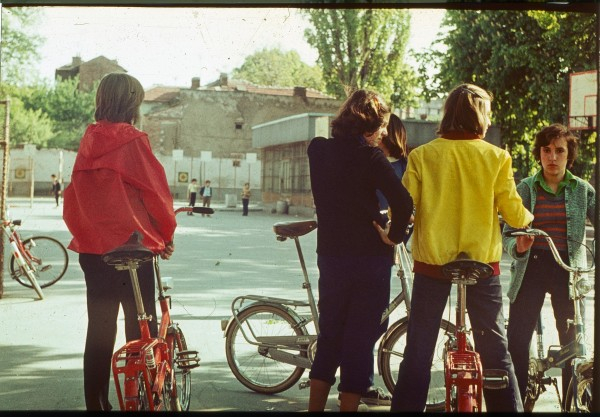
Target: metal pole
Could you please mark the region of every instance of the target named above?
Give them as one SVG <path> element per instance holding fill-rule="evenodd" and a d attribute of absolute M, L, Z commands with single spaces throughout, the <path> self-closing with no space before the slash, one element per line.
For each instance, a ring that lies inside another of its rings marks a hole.
<path fill-rule="evenodd" d="M 595 146 L 596 150 L 595 181 L 596 195 L 594 235 L 595 243 L 600 242 L 600 200 L 598 190 L 600 186 L 600 168 L 599 164 L 600 160 L 600 124 L 597 122 L 600 115 L 600 100 L 597 99 L 596 117 L 596 137 Z M 593 379 L 592 412 L 596 413 L 600 412 L 600 355 L 598 354 L 600 347 L 600 331 L 596 330 L 594 333 L 594 356 Z M 597 54 L 596 71 L 600 70 L 600 4 L 598 2 L 596 12 L 596 50 Z M 594 323 L 600 323 L 600 297 L 594 296 Z M 600 269 L 596 268 L 594 275 L 595 288 L 600 288 Z M 594 261 L 596 265 L 599 263 L 597 244 L 595 246 Z M 600 84 L 597 73 L 597 98 L 600 96 Z"/>
<path fill-rule="evenodd" d="M 0 219 L 6 219 L 6 205 L 9 159 L 9 135 L 10 131 L 9 127 L 10 117 L 10 99 L 8 98 L 0 103 L 5 105 L 5 115 L 3 140 L 0 142 L 0 146 L 2 149 L 3 162 L 1 182 L 0 199 Z M 0 235 L 0 298 L 2 298 L 4 289 L 3 285 L 4 269 L 5 236 L 3 232 Z"/>

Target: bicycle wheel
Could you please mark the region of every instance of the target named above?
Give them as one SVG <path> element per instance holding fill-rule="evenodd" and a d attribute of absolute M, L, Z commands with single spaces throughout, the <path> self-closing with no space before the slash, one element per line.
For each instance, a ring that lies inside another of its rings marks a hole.
<path fill-rule="evenodd" d="M 68 264 L 68 256 L 66 248 L 57 240 L 51 237 L 43 236 L 38 236 L 26 239 L 22 243 L 24 248 L 30 255 L 23 254 L 24 260 L 28 262 L 34 273 L 40 287 L 45 288 L 52 285 L 62 278 L 66 271 Z M 33 287 L 19 266 L 13 254 L 10 260 L 10 273 L 20 284 L 31 289 Z"/>
<path fill-rule="evenodd" d="M 226 356 L 228 364 L 235 377 L 246 387 L 259 393 L 270 394 L 278 393 L 286 390 L 295 384 L 300 378 L 304 372 L 304 368 L 274 360 L 260 353 L 264 348 L 248 342 L 240 330 L 238 323 L 233 321 L 226 334 Z M 256 305 L 241 312 L 238 317 L 244 332 L 250 338 L 256 338 L 272 336 L 290 336 L 306 334 L 305 330 L 297 325 L 296 320 L 282 308 L 269 305 Z M 289 349 L 289 353 L 307 357 L 307 352 Z"/>
<path fill-rule="evenodd" d="M 586 368 L 578 379 L 574 376 L 571 378 L 565 400 L 565 411 L 570 412 L 591 412 L 592 408 L 593 388 L 593 364 L 590 362 L 589 366 L 586 366 Z M 576 384 L 577 398 L 577 407 L 573 397 L 573 392 L 574 384 Z"/>
<path fill-rule="evenodd" d="M 441 411 L 445 410 L 445 397 L 446 393 L 445 386 L 444 361 L 444 348 L 448 333 L 453 334 L 455 331 L 455 326 L 446 320 L 442 320 L 440 326 L 432 363 L 431 368 L 431 377 L 427 399 L 426 411 Z M 403 359 L 408 323 L 404 322 L 399 326 L 392 330 L 381 349 L 382 361 L 382 367 L 381 371 L 384 382 L 389 391 L 393 392 L 396 384 L 400 363 Z"/>
<path fill-rule="evenodd" d="M 175 331 L 175 335 L 173 341 L 173 349 L 172 356 L 173 360 L 172 367 L 174 371 L 174 383 L 176 384 L 177 394 L 177 398 L 171 398 L 171 410 L 176 411 L 188 411 L 190 406 L 191 392 L 191 369 L 185 367 L 185 363 L 180 365 L 176 360 L 180 352 L 184 352 L 188 350 L 187 343 L 182 331 L 179 327 L 174 327 Z"/>

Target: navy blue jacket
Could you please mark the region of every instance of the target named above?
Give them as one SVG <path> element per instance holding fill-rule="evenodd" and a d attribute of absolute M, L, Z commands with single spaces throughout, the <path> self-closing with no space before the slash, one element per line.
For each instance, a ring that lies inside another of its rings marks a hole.
<path fill-rule="evenodd" d="M 317 253 L 321 255 L 342 256 L 373 255 L 387 255 L 392 256 L 393 248 L 383 243 L 372 223 L 373 219 L 385 228 L 384 220 L 380 212 L 376 190 L 381 190 L 388 202 L 393 214 L 392 224 L 388 237 L 395 242 L 402 242 L 413 207 L 412 199 L 381 150 L 368 145 L 363 137 L 359 136 L 327 139 L 320 137 L 314 138 L 309 145 L 307 152 L 309 160 L 312 192 L 316 209 L 318 225 L 317 234 Z"/>

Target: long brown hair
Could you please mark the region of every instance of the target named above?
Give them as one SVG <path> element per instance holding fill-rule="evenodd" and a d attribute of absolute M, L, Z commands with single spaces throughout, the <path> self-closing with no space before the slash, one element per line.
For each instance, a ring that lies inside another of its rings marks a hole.
<path fill-rule="evenodd" d="M 96 94 L 96 102 L 95 121 L 105 120 L 115 123 L 122 122 L 134 124 L 139 120 L 140 116 L 139 110 L 144 98 L 144 91 L 142 85 L 136 78 L 124 73 L 109 73 L 102 78 L 98 87 Z"/>
<path fill-rule="evenodd" d="M 340 109 L 335 119 L 331 123 L 333 137 L 346 136 L 352 136 L 361 135 L 366 133 L 371 134 L 377 131 L 386 121 L 387 116 L 390 114 L 390 109 L 383 99 L 376 92 L 360 89 L 351 94 L 344 103 Z"/>
<path fill-rule="evenodd" d="M 492 100 L 492 95 L 484 89 L 473 84 L 469 84 L 465 83 L 458 86 L 453 89 L 446 100 L 444 107 L 444 115 L 437 131 L 438 135 L 443 136 L 450 133 L 459 133 L 473 134 L 483 137 L 484 134 L 488 127 L 490 112 L 488 105 Z"/>
<path fill-rule="evenodd" d="M 381 144 L 385 147 L 391 156 L 397 159 L 406 159 L 408 155 L 407 144 L 407 136 L 405 127 L 399 117 L 392 113 L 390 116 L 387 128 L 387 136 L 383 137 Z"/>

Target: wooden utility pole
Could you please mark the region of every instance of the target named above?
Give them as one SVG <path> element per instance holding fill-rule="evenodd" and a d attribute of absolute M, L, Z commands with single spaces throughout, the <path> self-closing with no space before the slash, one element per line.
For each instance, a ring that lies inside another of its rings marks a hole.
<path fill-rule="evenodd" d="M 10 125 L 10 99 L 8 98 L 5 100 L 0 101 L 0 108 L 4 106 L 4 122 L 3 135 L 0 141 L 0 147 L 2 150 L 2 170 L 0 186 L 0 219 L 3 220 L 6 218 L 6 208 L 7 190 L 9 166 L 9 147 Z M 0 233 L 0 298 L 2 298 L 4 290 L 4 269 L 5 238 L 4 233 Z"/>

